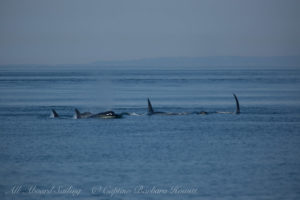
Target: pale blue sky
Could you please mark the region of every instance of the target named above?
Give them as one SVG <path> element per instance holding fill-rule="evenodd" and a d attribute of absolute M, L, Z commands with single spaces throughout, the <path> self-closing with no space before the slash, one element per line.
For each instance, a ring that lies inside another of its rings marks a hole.
<path fill-rule="evenodd" d="M 300 0 L 161 0 L 109 0 L 105 1 L 99 0 L 25 0 L 0 0 L 0 64 L 76 64 L 89 63 L 100 60 L 122 60 L 146 58 L 167 57 L 237 56 L 281 56 L 300 55 Z"/>

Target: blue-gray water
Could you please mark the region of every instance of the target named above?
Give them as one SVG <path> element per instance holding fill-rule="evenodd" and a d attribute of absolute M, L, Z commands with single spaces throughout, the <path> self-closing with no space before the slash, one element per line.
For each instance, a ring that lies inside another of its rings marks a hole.
<path fill-rule="evenodd" d="M 115 69 L 91 67 L 15 67 L 0 67 L 0 199 L 100 199 L 118 199 L 122 200 L 147 199 L 203 199 L 207 200 L 224 199 L 300 199 L 300 193 L 300 70 L 296 68 L 232 68 L 148 69 Z M 235 107 L 233 92 L 239 97 L 241 108 L 241 115 L 224 114 L 165 116 L 147 116 L 147 97 L 151 98 L 154 110 L 171 112 L 214 111 L 234 111 Z M 73 119 L 74 108 L 95 113 L 110 110 L 117 112 L 128 112 L 132 114 L 121 119 Z M 58 119 L 48 118 L 53 107 L 62 116 Z M 187 191 L 179 193 L 174 192 L 174 186 Z M 48 190 L 48 193 L 40 194 L 41 190 Z"/>

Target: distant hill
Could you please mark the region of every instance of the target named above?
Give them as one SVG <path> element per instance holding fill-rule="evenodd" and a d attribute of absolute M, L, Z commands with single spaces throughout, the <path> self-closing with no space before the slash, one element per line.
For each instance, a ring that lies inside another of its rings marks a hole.
<path fill-rule="evenodd" d="M 285 66 L 291 66 L 300 67 L 300 56 L 289 56 L 267 57 L 251 57 L 229 56 L 218 56 L 214 57 L 176 57 L 152 58 L 132 60 L 118 61 L 98 61 L 91 64 L 97 66 L 116 66 L 149 67 L 185 67 L 212 66 L 216 67 L 227 66 L 238 67 L 242 66 L 271 67 L 278 66 L 276 67 Z"/>
<path fill-rule="evenodd" d="M 300 56 L 287 56 L 265 57 L 252 57 L 230 56 L 211 56 L 209 57 L 172 57 L 150 58 L 131 60 L 109 61 L 99 61 L 91 63 L 83 64 L 59 64 L 55 65 L 43 64 L 18 64 L 0 65 L 0 67 L 31 68 L 45 68 L 66 67 L 85 68 L 89 67 L 94 68 L 108 68 L 106 67 L 117 69 L 121 68 L 136 69 L 141 69 L 139 68 L 148 69 L 156 68 L 169 69 L 173 69 L 190 68 L 192 69 L 201 67 L 206 68 L 239 68 L 244 67 L 245 69 L 250 68 L 274 68 L 295 67 L 300 68 Z"/>

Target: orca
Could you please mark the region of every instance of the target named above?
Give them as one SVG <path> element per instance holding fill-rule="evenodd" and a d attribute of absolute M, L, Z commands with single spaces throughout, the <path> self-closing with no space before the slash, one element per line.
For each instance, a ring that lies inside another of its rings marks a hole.
<path fill-rule="evenodd" d="M 150 115 L 158 114 L 163 115 L 167 115 L 167 113 L 163 112 L 155 112 L 152 106 L 149 98 L 147 99 L 148 103 L 148 110 L 147 114 Z"/>
<path fill-rule="evenodd" d="M 80 112 L 76 107 L 75 109 L 75 113 L 74 117 L 75 119 L 79 119 L 90 118 L 93 114 L 89 112 L 80 113 Z"/>
<path fill-rule="evenodd" d="M 78 119 L 95 118 L 103 118 L 107 119 L 112 118 L 120 118 L 124 115 L 130 115 L 130 114 L 125 112 L 118 114 L 112 111 L 108 111 L 95 114 L 94 114 L 90 112 L 86 112 L 82 113 L 76 108 L 75 109 L 75 113 L 73 117 L 74 119 Z M 61 116 L 53 109 L 51 109 L 50 119 L 51 118 L 61 118 Z"/>
<path fill-rule="evenodd" d="M 240 114 L 240 110 L 239 101 L 236 95 L 233 93 L 233 95 L 235 99 L 236 103 L 236 107 L 235 114 Z"/>
<path fill-rule="evenodd" d="M 236 95 L 233 92 L 233 95 L 235 99 L 236 104 L 236 108 L 234 112 L 209 112 L 203 111 L 197 112 L 199 111 L 192 112 L 176 113 L 164 112 L 160 112 L 154 111 L 153 107 L 152 106 L 151 102 L 149 98 L 147 99 L 148 103 L 148 110 L 147 114 L 150 115 L 156 115 L 154 114 L 161 115 L 186 115 L 191 114 L 206 115 L 211 113 L 226 114 L 240 114 L 240 110 L 239 101 Z"/>
<path fill-rule="evenodd" d="M 75 114 L 74 118 L 76 119 L 91 118 L 103 118 L 107 119 L 112 118 L 121 118 L 122 116 L 122 114 L 116 114 L 115 112 L 111 111 L 102 112 L 97 114 L 93 114 L 89 112 L 79 113 L 81 112 L 77 109 L 75 109 Z"/>
<path fill-rule="evenodd" d="M 183 115 L 187 113 L 178 113 L 166 112 L 162 112 L 154 111 L 153 107 L 152 106 L 149 98 L 147 99 L 148 103 L 148 110 L 147 115 Z"/>
<path fill-rule="evenodd" d="M 122 115 L 120 114 L 116 114 L 115 112 L 111 111 L 107 111 L 105 112 L 99 113 L 91 116 L 91 118 L 103 118 L 107 119 L 112 118 L 122 118 Z"/>
<path fill-rule="evenodd" d="M 201 111 L 199 112 L 193 112 L 193 114 L 196 114 L 201 115 L 199 114 L 204 115 L 210 114 L 209 113 L 205 111 Z"/>
<path fill-rule="evenodd" d="M 164 112 L 155 112 L 152 106 L 149 98 L 147 99 L 148 103 L 148 114 L 147 112 L 148 115 L 161 114 L 167 114 Z"/>
<path fill-rule="evenodd" d="M 240 110 L 239 101 L 236 95 L 233 93 L 234 98 L 236 103 L 236 108 L 234 112 L 225 112 L 219 111 L 215 113 L 222 114 L 240 114 Z"/>
<path fill-rule="evenodd" d="M 149 98 L 147 99 L 148 101 L 148 110 L 147 114 L 150 115 L 181 115 L 196 114 L 208 114 L 208 113 L 204 111 L 198 112 L 191 112 L 193 113 L 187 112 L 180 113 L 166 112 L 160 112 L 154 111 L 154 110 L 151 103 Z"/>
<path fill-rule="evenodd" d="M 55 110 L 53 109 L 51 109 L 50 119 L 51 118 L 58 118 L 59 116 Z"/>

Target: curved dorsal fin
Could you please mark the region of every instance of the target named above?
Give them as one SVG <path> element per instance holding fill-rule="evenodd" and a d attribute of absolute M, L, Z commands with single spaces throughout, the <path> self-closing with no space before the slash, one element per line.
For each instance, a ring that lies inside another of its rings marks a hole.
<path fill-rule="evenodd" d="M 236 105 L 236 109 L 235 114 L 240 114 L 240 109 L 239 102 L 237 97 L 233 92 L 234 99 L 235 97 Z"/>

